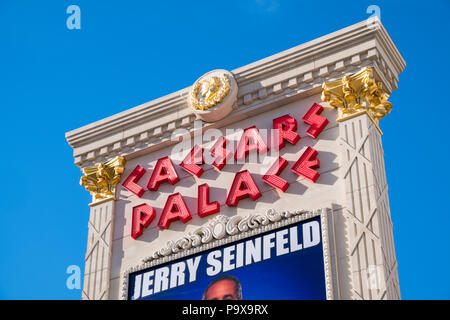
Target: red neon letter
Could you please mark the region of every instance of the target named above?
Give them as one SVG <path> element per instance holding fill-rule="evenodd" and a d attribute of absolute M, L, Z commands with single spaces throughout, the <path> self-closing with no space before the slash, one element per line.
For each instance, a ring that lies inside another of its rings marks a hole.
<path fill-rule="evenodd" d="M 284 169 L 288 164 L 288 161 L 283 158 L 280 156 L 271 167 L 263 177 L 262 179 L 270 185 L 284 192 L 286 191 L 289 186 L 289 183 L 285 180 L 278 176 Z"/>
<path fill-rule="evenodd" d="M 203 217 L 216 213 L 220 211 L 220 207 L 218 201 L 215 201 L 211 203 L 209 201 L 209 185 L 205 183 L 205 184 L 200 185 L 198 188 L 198 216 Z"/>
<path fill-rule="evenodd" d="M 277 150 L 280 150 L 285 147 L 285 140 L 294 145 L 300 140 L 300 136 L 294 131 L 297 131 L 297 123 L 296 119 L 288 115 L 284 115 L 284 116 L 277 118 L 273 120 L 273 129 L 278 129 L 278 140 L 276 143 Z"/>
<path fill-rule="evenodd" d="M 146 229 L 154 219 L 156 214 L 153 208 L 146 204 L 144 204 L 137 206 L 133 207 L 132 214 L 132 221 L 131 238 L 136 239 L 142 235 L 144 226 Z"/>
<path fill-rule="evenodd" d="M 180 193 L 176 193 L 169 196 L 167 200 L 158 223 L 159 228 L 168 229 L 170 225 L 173 221 L 180 220 L 185 223 L 191 219 L 192 217 L 187 207 L 181 194 Z"/>
<path fill-rule="evenodd" d="M 320 175 L 316 170 L 312 170 L 316 168 L 320 168 L 320 161 L 316 157 L 318 153 L 314 148 L 308 147 L 299 159 L 294 165 L 291 170 L 297 174 L 305 177 L 313 182 L 316 182 Z"/>
<path fill-rule="evenodd" d="M 224 137 L 219 137 L 217 141 L 211 149 L 210 154 L 217 159 L 211 164 L 215 167 L 220 171 L 220 169 L 221 171 L 232 154 L 232 152 L 226 149 L 227 139 Z"/>
<path fill-rule="evenodd" d="M 196 164 L 204 164 L 203 152 L 203 148 L 202 148 L 197 145 L 195 145 L 180 165 L 181 167 L 190 173 L 198 177 L 200 177 L 204 171 L 201 167 Z"/>
<path fill-rule="evenodd" d="M 141 197 L 145 191 L 142 187 L 137 184 L 137 183 L 141 177 L 145 174 L 146 170 L 138 164 L 136 167 L 126 179 L 122 184 L 122 186 L 139 197 Z"/>
<path fill-rule="evenodd" d="M 262 138 L 258 130 L 255 126 L 251 126 L 253 127 L 246 128 L 243 133 L 240 140 L 236 150 L 235 157 L 236 160 L 245 160 L 248 154 L 252 151 L 256 149 L 260 154 L 264 154 L 268 149 L 267 145 Z M 250 146 L 250 138 L 252 142 Z"/>
<path fill-rule="evenodd" d="M 173 185 L 179 181 L 179 178 L 175 169 L 172 162 L 168 156 L 159 159 L 156 164 L 149 181 L 147 188 L 154 191 L 158 190 L 160 184 L 169 181 Z"/>
<path fill-rule="evenodd" d="M 306 131 L 308 135 L 314 138 L 317 138 L 318 136 L 329 122 L 327 118 L 320 116 L 320 114 L 323 110 L 322 106 L 316 103 L 313 104 L 313 105 L 305 115 L 302 120 L 306 123 L 312 126 Z"/>
<path fill-rule="evenodd" d="M 262 196 L 254 181 L 250 173 L 246 170 L 240 172 L 236 173 L 234 180 L 227 198 L 226 203 L 229 206 L 237 206 L 238 202 L 243 199 L 249 197 L 253 200 L 255 200 Z"/>

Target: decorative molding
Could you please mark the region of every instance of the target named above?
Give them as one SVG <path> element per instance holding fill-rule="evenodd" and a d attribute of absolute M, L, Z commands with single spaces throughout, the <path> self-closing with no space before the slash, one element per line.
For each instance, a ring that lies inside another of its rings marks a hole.
<path fill-rule="evenodd" d="M 379 120 L 386 116 L 392 110 L 392 104 L 388 101 L 389 95 L 383 89 L 381 82 L 377 82 L 374 78 L 374 72 L 372 68 L 365 67 L 358 72 L 349 76 L 345 76 L 338 80 L 323 83 L 322 88 L 323 88 L 321 100 L 327 102 L 332 106 L 338 109 L 338 122 L 366 113 L 379 130 Z"/>
<path fill-rule="evenodd" d="M 334 299 L 333 283 L 331 265 L 331 255 L 329 243 L 328 220 L 328 209 L 324 208 L 314 211 L 298 210 L 294 212 L 285 211 L 279 212 L 274 209 L 270 209 L 264 214 L 254 214 L 243 216 L 238 216 L 228 217 L 220 214 L 216 217 L 205 226 L 199 228 L 176 241 L 168 241 L 167 246 L 154 252 L 151 256 L 144 258 L 142 264 L 129 268 L 123 273 L 122 277 L 121 300 L 128 300 L 128 290 L 129 274 L 185 257 L 234 242 L 285 226 L 319 216 L 321 217 L 322 240 L 326 291 L 326 296 L 328 300 Z"/>
<path fill-rule="evenodd" d="M 92 202 L 90 206 L 96 205 L 109 200 L 116 200 L 115 195 L 116 185 L 120 182 L 120 177 L 124 170 L 125 158 L 118 156 L 113 159 L 104 163 L 98 163 L 95 167 L 82 169 L 83 175 L 80 180 L 80 185 L 86 188 L 92 194 Z"/>
<path fill-rule="evenodd" d="M 376 27 L 368 28 L 366 20 L 354 25 L 288 50 L 232 71 L 239 89 L 235 110 L 225 118 L 208 126 L 219 127 L 225 125 L 234 119 L 241 119 L 256 112 L 262 112 L 293 101 L 305 96 L 320 93 L 322 82 L 340 79 L 345 75 L 350 75 L 365 67 L 371 67 L 388 94 L 397 88 L 398 76 L 404 69 L 405 63 L 380 21 L 376 21 Z M 122 155 L 130 159 L 143 152 L 153 151 L 172 143 L 170 139 L 173 130 L 181 126 L 193 131 L 195 117 L 194 111 L 187 103 L 190 87 L 179 91 L 67 133 L 66 137 L 68 142 L 74 149 L 75 163 L 81 167 L 92 166 L 95 161 L 105 161 L 116 155 Z"/>
<path fill-rule="evenodd" d="M 213 219 L 205 226 L 203 226 L 176 241 L 168 241 L 167 246 L 155 252 L 150 256 L 143 259 L 143 263 L 147 263 L 157 259 L 165 257 L 209 243 L 215 240 L 220 240 L 253 229 L 286 219 L 296 215 L 300 215 L 306 213 L 307 211 L 284 212 L 279 213 L 273 209 L 269 209 L 265 214 L 256 214 L 244 216 L 238 216 L 228 217 L 223 215 L 219 215 Z"/>

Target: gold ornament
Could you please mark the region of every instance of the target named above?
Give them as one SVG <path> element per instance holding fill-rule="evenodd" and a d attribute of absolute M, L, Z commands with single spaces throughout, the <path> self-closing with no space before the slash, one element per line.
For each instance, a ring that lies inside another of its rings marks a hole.
<path fill-rule="evenodd" d="M 379 131 L 379 120 L 387 115 L 392 110 L 392 104 L 388 101 L 389 95 L 383 91 L 382 83 L 375 81 L 372 68 L 364 68 L 360 71 L 350 76 L 345 76 L 339 80 L 323 83 L 322 88 L 323 88 L 321 100 L 327 102 L 332 106 L 338 108 L 339 115 L 337 121 L 341 121 L 366 113 L 376 125 Z"/>
<path fill-rule="evenodd" d="M 124 170 L 125 158 L 118 156 L 113 159 L 105 163 L 98 163 L 96 167 L 82 169 L 83 175 L 80 180 L 80 185 L 86 188 L 92 194 L 92 201 L 91 206 L 101 203 L 108 200 L 116 200 L 115 195 L 116 185 L 120 182 L 120 177 Z"/>
<path fill-rule="evenodd" d="M 212 76 L 201 80 L 196 82 L 193 86 L 190 96 L 190 100 L 191 104 L 194 109 L 204 111 L 209 109 L 217 105 L 223 101 L 230 91 L 231 86 L 230 84 L 230 80 L 226 74 L 222 74 L 221 76 Z"/>

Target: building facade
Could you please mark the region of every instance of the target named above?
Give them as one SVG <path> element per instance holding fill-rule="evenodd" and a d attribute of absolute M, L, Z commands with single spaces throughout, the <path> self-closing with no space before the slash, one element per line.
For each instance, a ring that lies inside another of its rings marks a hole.
<path fill-rule="evenodd" d="M 82 171 L 81 184 L 92 194 L 82 299 L 192 298 L 201 300 L 204 286 L 221 273 L 241 276 L 243 297 L 250 299 L 280 298 L 373 299 L 400 299 L 400 293 L 382 145 L 381 121 L 393 108 L 387 97 L 397 88 L 398 77 L 405 67 L 405 62 L 380 21 L 376 19 L 362 22 L 232 71 L 218 69 L 205 74 L 189 87 L 67 133 L 67 141 L 73 147 L 75 163 Z M 303 294 L 287 296 L 270 295 L 270 280 L 258 288 L 249 279 L 270 274 L 271 280 L 283 282 L 296 277 L 290 267 L 298 260 L 311 281 Z"/>

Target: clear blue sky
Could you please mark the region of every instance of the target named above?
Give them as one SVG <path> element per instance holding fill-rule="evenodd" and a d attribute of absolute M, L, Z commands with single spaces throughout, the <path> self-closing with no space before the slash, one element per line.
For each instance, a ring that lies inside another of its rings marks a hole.
<path fill-rule="evenodd" d="M 204 73 L 216 68 L 233 69 L 369 18 L 365 8 L 373 4 L 380 6 L 382 21 L 407 63 L 406 71 L 400 75 L 399 88 L 390 98 L 395 108 L 381 123 L 387 175 L 402 299 L 450 299 L 450 191 L 448 122 L 450 114 L 448 96 L 450 13 L 449 0 L 415 1 L 293 1 L 268 0 L 210 1 L 24 1 L 0 0 L 0 90 L 2 170 L 3 187 L 0 203 L 0 299 L 79 299 L 82 291 L 66 289 L 66 267 L 77 264 L 84 270 L 90 195 L 79 185 L 80 171 L 73 163 L 72 150 L 65 141 L 66 132 L 188 86 Z M 66 7 L 76 3 L 81 9 L 81 30 L 68 30 L 66 26 Z"/>

